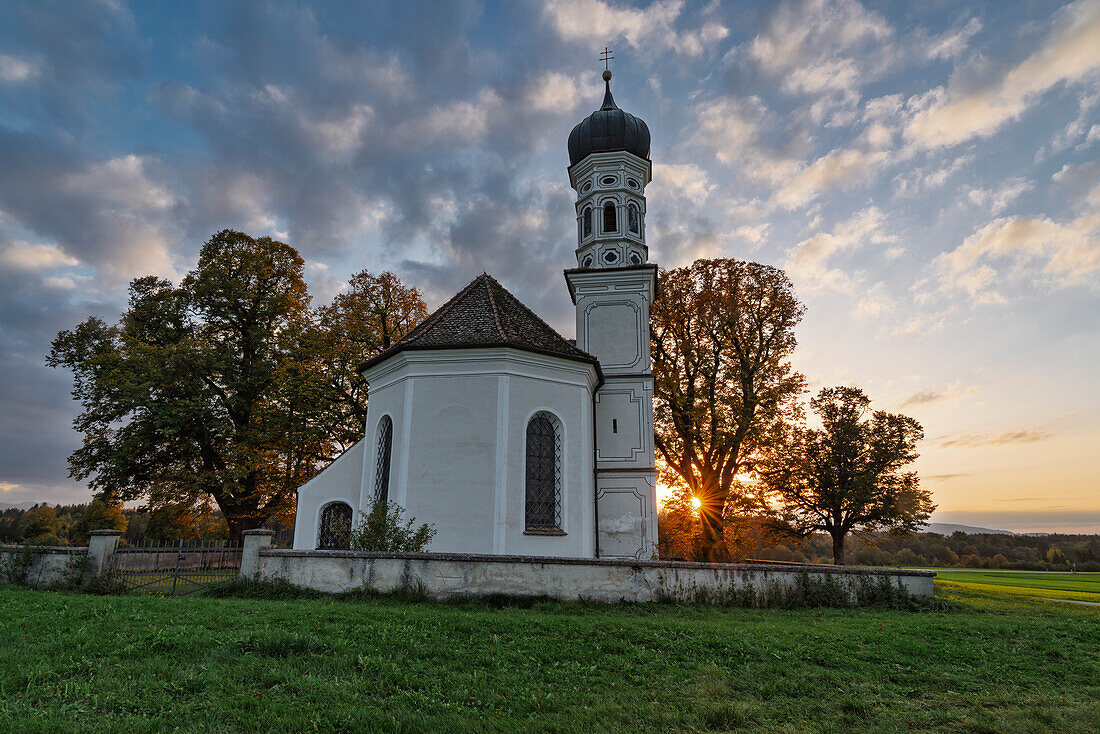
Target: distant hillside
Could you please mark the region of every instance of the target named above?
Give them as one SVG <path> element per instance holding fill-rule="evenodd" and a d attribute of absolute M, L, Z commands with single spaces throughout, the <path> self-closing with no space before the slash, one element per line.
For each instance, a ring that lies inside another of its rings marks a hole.
<path fill-rule="evenodd" d="M 949 535 L 956 532 L 962 532 L 966 534 L 993 534 L 1016 535 L 1010 531 L 946 523 L 930 523 L 925 526 L 924 531 L 945 535 Z"/>

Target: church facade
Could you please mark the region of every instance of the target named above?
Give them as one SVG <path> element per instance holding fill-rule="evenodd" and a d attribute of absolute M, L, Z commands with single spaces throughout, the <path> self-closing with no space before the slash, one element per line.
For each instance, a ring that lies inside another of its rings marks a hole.
<path fill-rule="evenodd" d="M 437 532 L 428 550 L 442 552 L 572 557 L 652 558 L 658 541 L 648 312 L 657 288 L 657 266 L 649 262 L 645 233 L 645 186 L 651 181 L 650 132 L 642 120 L 618 108 L 610 91 L 610 72 L 604 72 L 605 96 L 601 108 L 574 127 L 568 139 L 570 184 L 576 192 L 577 266 L 565 270 L 565 280 L 576 311 L 576 341 L 567 341 L 489 275 L 483 273 L 390 348 L 358 367 L 370 390 L 364 438 L 298 490 L 294 548 L 345 548 L 350 530 L 375 501 L 397 502 L 418 523 L 433 523 Z"/>

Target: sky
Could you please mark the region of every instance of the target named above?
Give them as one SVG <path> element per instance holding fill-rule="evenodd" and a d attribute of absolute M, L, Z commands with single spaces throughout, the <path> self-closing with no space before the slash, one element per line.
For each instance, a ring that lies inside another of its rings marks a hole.
<path fill-rule="evenodd" d="M 575 264 L 575 214 L 566 171 L 568 131 L 602 101 L 600 50 L 611 47 L 616 101 L 649 123 L 654 180 L 647 189 L 647 237 L 652 260 L 669 269 L 702 257 L 735 257 L 785 267 L 807 309 L 795 362 L 814 390 L 840 383 L 861 386 L 879 408 L 915 416 L 927 433 L 916 468 L 940 506 L 933 520 L 1023 531 L 1100 532 L 1100 90 L 1100 1 L 874 2 L 807 0 L 719 3 L 548 0 L 544 2 L 244 3 L 0 0 L 0 413 L 0 503 L 84 501 L 90 492 L 67 476 L 66 456 L 77 446 L 70 375 L 43 365 L 52 336 L 92 315 L 115 321 L 125 304 L 128 279 L 149 274 L 178 278 L 194 266 L 201 243 L 222 227 L 277 237 L 302 252 L 315 304 L 326 303 L 354 272 L 393 270 L 436 306 L 485 269 L 567 336 L 574 336 L 573 312 L 561 271 Z"/>

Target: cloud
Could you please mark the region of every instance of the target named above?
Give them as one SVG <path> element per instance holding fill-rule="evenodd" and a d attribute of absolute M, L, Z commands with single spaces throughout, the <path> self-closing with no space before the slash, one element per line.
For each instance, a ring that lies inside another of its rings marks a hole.
<path fill-rule="evenodd" d="M 954 305 L 943 310 L 916 314 L 905 321 L 897 324 L 891 333 L 895 336 L 922 336 L 937 332 L 945 328 L 953 322 L 953 317 L 957 310 Z"/>
<path fill-rule="evenodd" d="M 967 187 L 965 191 L 970 201 L 980 206 L 987 206 L 994 215 L 1000 214 L 1012 202 L 1026 192 L 1034 188 L 1033 182 L 1023 178 L 1014 178 L 1006 180 L 1001 186 L 995 188 L 979 188 Z"/>
<path fill-rule="evenodd" d="M 798 169 L 798 159 L 769 145 L 765 135 L 765 127 L 772 127 L 777 122 L 759 97 L 709 99 L 694 108 L 694 133 L 691 141 L 711 152 L 719 161 L 752 180 L 777 185 L 786 180 Z"/>
<path fill-rule="evenodd" d="M 51 244 L 36 244 L 23 241 L 14 241 L 0 249 L 0 263 L 7 267 L 28 270 L 36 270 L 79 265 L 79 260 L 68 255 L 55 245 Z"/>
<path fill-rule="evenodd" d="M 1053 433 L 1041 430 L 1018 430 L 995 433 L 976 434 L 972 433 L 962 434 L 955 436 L 943 436 L 935 439 L 937 445 L 943 448 L 955 447 L 960 448 L 973 448 L 987 446 L 1036 443 L 1050 439 L 1054 437 Z"/>
<path fill-rule="evenodd" d="M 977 387 L 963 384 L 960 380 L 952 383 L 935 385 L 912 394 L 899 405 L 903 408 L 947 400 L 974 393 Z"/>
<path fill-rule="evenodd" d="M 675 31 L 676 21 L 680 18 L 684 7 L 682 0 L 660 0 L 642 8 L 624 7 L 599 0 L 550 0 L 543 5 L 543 11 L 559 35 L 566 40 L 591 46 L 621 39 L 635 49 L 668 49 L 690 56 L 700 56 L 729 35 L 729 29 L 714 20 L 705 21 L 699 28 L 688 31 Z"/>
<path fill-rule="evenodd" d="M 834 186 L 843 187 L 849 183 L 865 181 L 872 171 L 887 161 L 889 156 L 886 151 L 868 151 L 849 148 L 834 150 L 788 177 L 775 195 L 776 202 L 789 209 L 794 209 L 805 205 Z"/>
<path fill-rule="evenodd" d="M 668 197 L 678 197 L 700 203 L 708 197 L 715 187 L 704 170 L 696 164 L 654 164 L 653 180 L 647 190 L 647 197 L 662 201 Z"/>
<path fill-rule="evenodd" d="M 907 172 L 898 175 L 894 180 L 896 194 L 901 197 L 911 197 L 927 191 L 944 185 L 948 179 L 965 167 L 969 166 L 975 159 L 974 154 L 967 154 L 952 158 L 941 165 L 923 168 L 914 168 Z"/>
<path fill-rule="evenodd" d="M 831 232 L 819 233 L 800 242 L 788 251 L 784 267 L 801 288 L 813 291 L 846 289 L 854 285 L 852 276 L 838 268 L 829 266 L 829 260 L 837 255 L 866 245 L 891 242 L 895 240 L 894 236 L 886 234 L 883 228 L 885 217 L 879 209 L 871 205 L 835 226 Z"/>
<path fill-rule="evenodd" d="M 1019 63 L 1004 70 L 989 81 L 975 85 L 957 73 L 947 87 L 938 87 L 909 101 L 913 113 L 904 130 L 905 139 L 919 148 L 932 148 L 955 145 L 977 137 L 987 137 L 1037 103 L 1043 93 L 1062 82 L 1072 83 L 1082 79 L 1100 65 L 1100 4 L 1089 0 L 1079 0 L 1056 13 L 1051 30 L 1033 53 Z"/>
<path fill-rule="evenodd" d="M 932 59 L 950 60 L 962 55 L 965 51 L 972 37 L 982 30 L 982 24 L 978 18 L 972 16 L 963 27 L 957 26 L 936 37 L 929 38 L 923 45 L 927 58 Z"/>
<path fill-rule="evenodd" d="M 1002 304 L 1007 301 L 998 286 L 1013 274 L 1045 275 L 1050 282 L 1062 287 L 1087 281 L 1100 269 L 1100 215 L 1095 210 L 1067 223 L 1059 223 L 1045 217 L 1012 217 L 995 219 L 967 237 L 959 247 L 936 257 L 933 263 L 942 275 L 944 289 L 966 292 L 973 302 L 981 304 Z M 1040 266 L 1040 273 L 1034 273 L 1034 265 Z M 1002 269 L 1006 263 L 1011 270 Z"/>
<path fill-rule="evenodd" d="M 0 82 L 7 83 L 15 83 L 27 81 L 38 74 L 38 70 L 36 66 L 28 61 L 4 54 L 0 53 Z"/>
<path fill-rule="evenodd" d="M 869 58 L 867 52 L 872 46 L 885 43 L 893 34 L 893 30 L 883 17 L 852 0 L 791 0 L 777 6 L 761 32 L 748 44 L 747 55 L 766 76 L 779 80 L 781 90 L 788 95 L 815 98 L 808 111 L 814 123 L 823 122 L 830 113 L 850 115 L 860 100 L 859 88 L 871 78 L 878 65 Z"/>

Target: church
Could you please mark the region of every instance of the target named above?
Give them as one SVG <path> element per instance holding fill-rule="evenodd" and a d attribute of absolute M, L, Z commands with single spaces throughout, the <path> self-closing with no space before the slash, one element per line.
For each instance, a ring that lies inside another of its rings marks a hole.
<path fill-rule="evenodd" d="M 565 283 L 576 310 L 576 342 L 564 338 L 488 274 L 481 274 L 394 345 L 357 367 L 370 390 L 364 438 L 297 491 L 294 549 L 346 549 L 350 530 L 377 500 L 393 502 L 404 508 L 407 516 L 436 526 L 431 552 L 591 558 L 654 558 L 657 532 L 649 310 L 657 288 L 657 266 L 649 262 L 645 233 L 645 187 L 651 181 L 650 134 L 644 121 L 618 108 L 610 90 L 611 71 L 604 71 L 605 93 L 602 106 L 574 127 L 568 139 L 570 185 L 576 191 L 576 266 L 564 269 Z"/>

